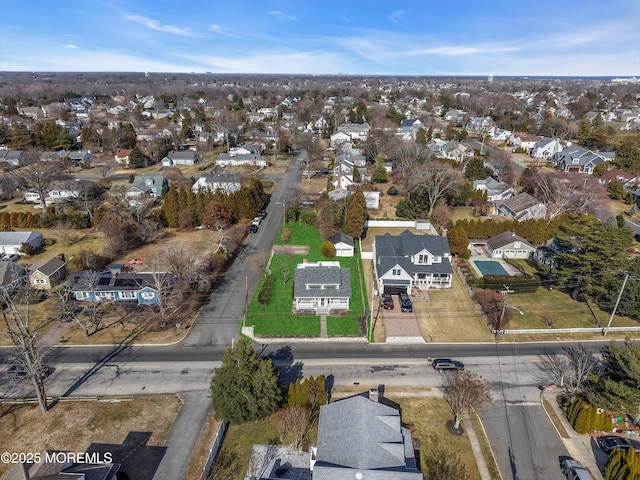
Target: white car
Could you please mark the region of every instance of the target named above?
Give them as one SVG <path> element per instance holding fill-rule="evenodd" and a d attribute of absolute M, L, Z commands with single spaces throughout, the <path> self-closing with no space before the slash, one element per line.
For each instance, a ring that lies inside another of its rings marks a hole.
<path fill-rule="evenodd" d="M 259 226 L 261 224 L 262 218 L 258 216 L 259 217 L 255 217 L 252 222 L 252 225 Z"/>

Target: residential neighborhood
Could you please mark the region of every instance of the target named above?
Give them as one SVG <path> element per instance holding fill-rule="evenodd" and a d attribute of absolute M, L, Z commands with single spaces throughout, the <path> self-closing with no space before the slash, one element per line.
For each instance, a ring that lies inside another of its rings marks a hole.
<path fill-rule="evenodd" d="M 640 91 L 637 83 L 595 79 L 470 78 L 240 75 L 139 73 L 62 76 L 50 85 L 36 73 L 0 72 L 0 279 L 5 346 L 20 355 L 1 354 L 0 398 L 29 404 L 13 426 L 0 421 L 3 429 L 52 428 L 49 419 L 86 431 L 63 415 L 66 404 L 79 397 L 97 409 L 92 414 L 69 407 L 68 413 L 100 425 L 70 446 L 41 431 L 20 437 L 19 450 L 96 452 L 95 443 L 119 446 L 110 462 L 55 462 L 51 475 L 83 475 L 100 463 L 108 478 L 248 478 L 262 479 L 433 478 L 441 459 L 461 479 L 507 478 L 509 441 L 499 425 L 505 415 L 540 415 L 541 434 L 526 439 L 528 449 L 550 441 L 559 452 L 578 452 L 593 473 L 622 460 L 595 441 L 593 449 L 575 447 L 589 435 L 632 439 L 640 429 L 631 394 L 615 390 L 612 357 L 633 356 L 640 318 L 637 302 L 640 272 Z M 44 471 L 25 461 L 23 469 L 0 469 L 7 478 L 43 478 Z M 134 439 L 154 451 L 139 461 L 144 476 L 133 476 Z M 529 460 L 552 478 L 562 475 L 560 463 L 554 458 Z M 171 403 L 172 419 L 149 418 L 155 401 Z M 495 357 L 522 342 L 536 344 L 521 357 Z M 453 392 L 461 386 L 475 389 L 470 402 L 459 405 Z M 584 420 L 598 414 L 614 420 L 602 430 Z M 567 364 L 572 358 L 589 366 L 579 379 Z M 131 435 L 119 439 L 99 436 L 121 427 Z M 49 85 L 47 97 L 24 85 Z"/>

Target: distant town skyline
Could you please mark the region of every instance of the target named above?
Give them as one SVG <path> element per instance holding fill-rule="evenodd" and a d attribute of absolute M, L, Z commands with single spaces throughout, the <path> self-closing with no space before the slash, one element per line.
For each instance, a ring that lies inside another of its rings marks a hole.
<path fill-rule="evenodd" d="M 405 1 L 337 1 L 241 0 L 229 2 L 158 0 L 107 1 L 87 0 L 79 3 L 66 0 L 51 2 L 10 2 L 2 7 L 3 27 L 0 31 L 0 71 L 98 72 L 102 71 L 295 74 L 533 76 L 640 76 L 640 3 L 636 0 L 573 0 L 528 2 L 499 0 Z"/>

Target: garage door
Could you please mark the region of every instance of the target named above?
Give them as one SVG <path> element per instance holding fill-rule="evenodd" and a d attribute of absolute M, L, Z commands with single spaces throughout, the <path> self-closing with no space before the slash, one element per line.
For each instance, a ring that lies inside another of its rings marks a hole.
<path fill-rule="evenodd" d="M 411 293 L 409 292 L 410 282 L 408 281 L 405 282 L 407 283 L 395 281 L 397 282 L 390 283 L 384 282 L 383 285 L 383 292 L 389 294 L 396 295 L 401 293 L 406 294 Z"/>

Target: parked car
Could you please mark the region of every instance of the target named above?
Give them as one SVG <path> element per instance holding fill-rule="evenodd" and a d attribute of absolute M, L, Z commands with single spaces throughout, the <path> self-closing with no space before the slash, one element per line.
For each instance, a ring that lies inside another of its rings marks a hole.
<path fill-rule="evenodd" d="M 441 358 L 432 360 L 432 367 L 436 370 L 464 370 L 465 366 L 462 362 L 454 360 L 447 358 Z"/>
<path fill-rule="evenodd" d="M 603 437 L 599 437 L 597 440 L 598 444 L 602 450 L 610 454 L 616 447 L 620 447 L 620 449 L 625 450 L 629 448 L 634 448 L 634 446 L 630 440 L 624 437 L 618 436 L 607 436 Z"/>
<path fill-rule="evenodd" d="M 262 219 L 266 218 L 267 214 L 267 211 L 263 209 L 263 210 L 260 211 L 257 216 L 261 218 Z"/>
<path fill-rule="evenodd" d="M 262 220 L 262 218 L 258 216 L 259 217 L 255 217 L 252 222 L 252 225 L 259 226 Z"/>
<path fill-rule="evenodd" d="M 252 224 L 249 228 L 249 232 L 250 234 L 257 233 L 258 231 L 258 225 L 254 224 Z"/>
<path fill-rule="evenodd" d="M 413 312 L 413 308 L 411 300 L 408 295 L 404 294 L 399 294 L 400 303 L 401 307 L 401 311 L 404 313 L 411 313 Z"/>
<path fill-rule="evenodd" d="M 640 234 L 635 234 L 634 236 L 634 240 L 637 242 L 640 242 Z"/>
<path fill-rule="evenodd" d="M 569 457 L 562 460 L 560 466 L 563 473 L 569 480 L 594 480 L 590 474 L 579 461 Z"/>
<path fill-rule="evenodd" d="M 394 309 L 394 304 L 392 296 L 387 294 L 384 294 L 381 301 L 383 308 L 387 310 L 391 310 Z"/>

